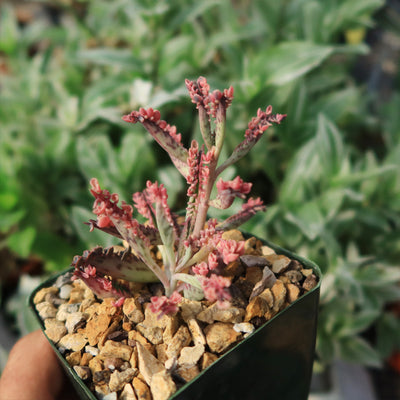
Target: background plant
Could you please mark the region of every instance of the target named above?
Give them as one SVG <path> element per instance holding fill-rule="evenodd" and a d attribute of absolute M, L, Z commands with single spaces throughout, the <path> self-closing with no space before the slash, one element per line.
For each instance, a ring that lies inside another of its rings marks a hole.
<path fill-rule="evenodd" d="M 165 157 L 139 129 L 125 128 L 119 116 L 142 106 L 158 108 L 170 123 L 179 126 L 185 137 L 199 136 L 194 111 L 186 101 L 183 77 L 207 76 L 212 87 L 225 87 L 229 81 L 235 88 L 235 100 L 230 111 L 235 117 L 228 127 L 227 155 L 241 139 L 249 119 L 260 105 L 273 101 L 275 108 L 289 115 L 278 131 L 271 129 L 249 156 L 227 172 L 227 180 L 239 173 L 244 180 L 254 182 L 253 192 L 271 206 L 266 214 L 253 220 L 246 229 L 317 261 L 326 275 L 321 302 L 318 353 L 324 363 L 338 357 L 375 366 L 399 343 L 394 333 L 399 326 L 398 320 L 385 311 L 388 303 L 399 299 L 399 228 L 400 222 L 399 185 L 400 138 L 398 75 L 396 68 L 392 80 L 395 91 L 391 97 L 383 95 L 372 78 L 380 71 L 382 60 L 372 58 L 373 71 L 357 68 L 357 60 L 367 60 L 366 32 L 378 22 L 395 38 L 399 36 L 394 9 L 387 6 L 376 18 L 373 14 L 385 4 L 382 0 L 359 0 L 215 1 L 153 1 L 117 0 L 45 2 L 31 6 L 28 13 L 9 4 L 2 5 L 0 25 L 1 74 L 0 79 L 0 213 L 2 244 L 23 258 L 33 253 L 43 259 L 48 270 L 61 269 L 68 265 L 72 255 L 106 240 L 89 234 L 81 222 L 90 218 L 87 180 L 96 175 L 103 185 L 127 200 L 130 194 L 142 188 L 146 178 L 166 182 L 172 207 L 183 207 L 184 185 Z M 378 332 L 376 342 L 366 341 L 363 334 L 372 327 Z M 355 79 L 354 67 L 363 81 Z"/>

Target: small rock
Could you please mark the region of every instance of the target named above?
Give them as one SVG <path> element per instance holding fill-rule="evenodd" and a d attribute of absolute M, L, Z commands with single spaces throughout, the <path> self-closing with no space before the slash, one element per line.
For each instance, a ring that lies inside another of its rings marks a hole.
<path fill-rule="evenodd" d="M 166 353 L 167 345 L 164 343 L 162 343 L 155 346 L 157 358 L 159 361 L 165 365 L 165 363 L 168 359 L 168 357 Z"/>
<path fill-rule="evenodd" d="M 300 271 L 292 270 L 291 270 L 284 273 L 284 276 L 288 278 L 290 282 L 294 284 L 299 283 L 303 278 L 303 276 Z"/>
<path fill-rule="evenodd" d="M 268 312 L 270 308 L 266 300 L 260 296 L 257 296 L 250 300 L 249 304 L 246 308 L 246 312 L 245 316 L 244 321 L 247 322 L 257 317 L 263 317 L 265 313 L 267 313 Z"/>
<path fill-rule="evenodd" d="M 88 345 L 86 346 L 85 347 L 85 352 L 86 352 L 92 355 L 93 356 L 97 356 L 99 354 L 99 350 L 98 348 L 93 346 Z"/>
<path fill-rule="evenodd" d="M 168 356 L 168 358 L 177 357 L 178 357 L 180 352 L 182 348 L 188 346 L 191 342 L 191 336 L 189 331 L 187 327 L 183 325 L 182 324 L 168 345 L 167 351 L 166 352 Z"/>
<path fill-rule="evenodd" d="M 195 318 L 203 309 L 203 305 L 200 301 L 188 300 L 190 299 L 183 298 L 180 304 L 181 311 L 181 315 L 184 321 L 187 322 L 187 320 Z"/>
<path fill-rule="evenodd" d="M 264 245 L 261 248 L 261 252 L 263 256 L 267 256 L 269 255 L 276 254 L 274 250 L 268 246 Z"/>
<path fill-rule="evenodd" d="M 132 353 L 132 347 L 129 346 L 122 343 L 113 341 L 111 340 L 107 340 L 104 344 L 104 345 L 101 349 L 99 355 L 104 359 L 108 357 L 111 357 L 120 358 L 128 362 L 130 358 Z"/>
<path fill-rule="evenodd" d="M 223 232 L 222 237 L 224 240 L 228 240 L 243 241 L 244 239 L 243 235 L 240 231 L 235 229 L 233 229 Z"/>
<path fill-rule="evenodd" d="M 273 261 L 271 269 L 275 274 L 280 274 L 284 272 L 288 269 L 291 262 L 291 260 L 287 257 L 282 255 L 278 255 L 274 261 Z"/>
<path fill-rule="evenodd" d="M 205 352 L 202 357 L 201 364 L 201 370 L 203 370 L 205 369 L 215 362 L 218 358 L 218 356 L 212 353 L 206 352 Z"/>
<path fill-rule="evenodd" d="M 88 366 L 90 361 L 93 357 L 93 355 L 89 353 L 85 352 L 82 355 L 80 363 L 81 366 Z"/>
<path fill-rule="evenodd" d="M 220 308 L 216 302 L 201 312 L 197 315 L 197 319 L 201 321 L 205 322 L 209 324 L 215 322 L 213 321 L 228 322 L 235 323 L 243 321 L 244 316 L 245 312 L 243 309 L 235 307 L 231 307 L 224 309 Z"/>
<path fill-rule="evenodd" d="M 254 325 L 248 322 L 241 322 L 243 323 L 238 323 L 234 324 L 233 328 L 235 331 L 247 334 L 248 333 L 252 333 L 255 329 Z"/>
<path fill-rule="evenodd" d="M 81 351 L 75 351 L 66 356 L 66 360 L 70 366 L 75 366 L 80 365 L 82 356 Z"/>
<path fill-rule="evenodd" d="M 273 309 L 276 313 L 277 312 L 282 309 L 286 299 L 286 289 L 283 283 L 283 282 L 278 279 L 274 285 L 271 289 L 274 299 Z"/>
<path fill-rule="evenodd" d="M 163 330 L 161 327 L 157 326 L 145 326 L 141 323 L 136 325 L 136 330 L 142 334 L 148 341 L 155 345 L 163 342 Z"/>
<path fill-rule="evenodd" d="M 90 346 L 94 346 L 98 343 L 100 338 L 104 335 L 108 328 L 111 321 L 111 316 L 104 314 L 96 314 L 87 322 L 85 332 L 87 336 Z"/>
<path fill-rule="evenodd" d="M 62 286 L 61 285 L 59 292 L 59 296 L 61 299 L 68 300 L 70 297 L 72 289 L 73 288 L 72 285 L 67 284 Z"/>
<path fill-rule="evenodd" d="M 154 400 L 165 400 L 169 399 L 176 390 L 176 386 L 173 380 L 166 370 L 164 370 L 154 374 L 151 380 L 150 389 Z"/>
<path fill-rule="evenodd" d="M 65 285 L 71 283 L 71 279 L 73 275 L 73 272 L 68 272 L 64 274 L 59 276 L 58 277 L 55 282 L 54 286 L 55 286 L 58 288 L 60 288 Z"/>
<path fill-rule="evenodd" d="M 215 324 L 209 325 L 205 328 L 206 340 L 209 347 L 211 351 L 217 353 L 221 353 L 228 349 L 231 345 L 238 341 L 242 335 L 238 332 L 233 329 L 233 324 L 229 323 L 217 322 Z"/>
<path fill-rule="evenodd" d="M 291 284 L 286 285 L 287 293 L 287 299 L 289 303 L 292 303 L 298 299 L 300 292 L 300 291 L 299 287 L 295 285 L 290 283 Z"/>
<path fill-rule="evenodd" d="M 177 331 L 180 325 L 180 321 L 177 315 L 173 315 L 175 316 L 171 316 L 166 321 L 163 333 L 163 342 L 169 342 L 173 337 Z"/>
<path fill-rule="evenodd" d="M 136 324 L 137 324 L 143 321 L 145 317 L 144 318 L 144 313 L 143 313 L 141 304 L 139 303 L 137 299 L 133 298 L 128 298 L 124 300 L 123 308 L 123 312 L 129 320 Z"/>
<path fill-rule="evenodd" d="M 79 304 L 72 304 L 64 303 L 66 304 L 61 304 L 58 309 L 56 316 L 57 320 L 62 321 L 66 321 L 67 317 L 71 314 L 78 311 L 79 307 Z"/>
<path fill-rule="evenodd" d="M 43 302 L 48 294 L 56 294 L 60 291 L 59 290 L 57 287 L 51 286 L 52 287 L 43 288 L 38 291 L 35 295 L 33 299 L 33 303 L 36 305 Z"/>
<path fill-rule="evenodd" d="M 45 329 L 45 333 L 49 339 L 53 341 L 54 343 L 58 343 L 61 338 L 67 334 L 67 330 L 64 323 L 54 318 L 49 318 L 44 321 Z"/>
<path fill-rule="evenodd" d="M 268 265 L 272 265 L 270 263 L 265 257 L 261 256 L 251 255 L 246 254 L 241 256 L 240 257 L 240 261 L 249 269 L 251 269 L 255 267 L 264 267 Z"/>
<path fill-rule="evenodd" d="M 309 275 L 309 277 L 308 275 L 303 284 L 303 288 L 307 291 L 308 291 L 314 288 L 317 284 L 317 277 L 313 274 Z"/>
<path fill-rule="evenodd" d="M 45 301 L 36 305 L 36 309 L 38 313 L 42 320 L 44 320 L 48 318 L 55 318 L 57 313 L 57 309 L 50 303 L 46 301 Z"/>
<path fill-rule="evenodd" d="M 132 383 L 136 396 L 138 400 L 152 400 L 152 397 L 149 386 L 143 381 L 140 379 L 136 377 L 134 377 Z"/>
<path fill-rule="evenodd" d="M 256 283 L 249 298 L 250 300 L 252 299 L 261 293 L 267 288 L 271 288 L 275 284 L 276 280 L 275 274 L 272 272 L 268 266 L 265 266 L 263 270 L 261 279 Z"/>
<path fill-rule="evenodd" d="M 84 381 L 89 380 L 91 377 L 91 373 L 90 368 L 86 366 L 81 366 L 77 365 L 73 367 L 74 370 L 80 378 L 81 379 Z"/>
<path fill-rule="evenodd" d="M 154 346 L 148 342 L 149 341 L 138 332 L 134 330 L 133 330 L 128 333 L 128 344 L 132 346 L 133 346 L 138 342 L 142 344 L 150 353 L 154 355 Z"/>
<path fill-rule="evenodd" d="M 111 374 L 110 370 L 106 369 L 105 370 L 97 371 L 93 374 L 93 382 L 96 384 L 101 385 L 109 382 L 111 375 Z"/>
<path fill-rule="evenodd" d="M 61 339 L 58 344 L 59 346 L 69 350 L 75 351 L 79 351 L 83 349 L 87 343 L 87 339 L 86 339 L 85 335 L 84 335 L 80 333 L 74 333 L 72 334 L 68 334 L 61 338 Z"/>
<path fill-rule="evenodd" d="M 258 296 L 262 298 L 267 301 L 267 303 L 270 308 L 272 308 L 274 303 L 274 299 L 273 295 L 271 291 L 271 289 L 267 288 Z"/>
<path fill-rule="evenodd" d="M 116 392 L 112 392 L 104 396 L 101 400 L 118 400 L 118 396 Z"/>
<path fill-rule="evenodd" d="M 109 383 L 109 387 L 111 391 L 118 391 L 122 389 L 125 385 L 126 383 L 130 383 L 132 380 L 136 375 L 138 371 L 137 370 L 132 368 L 127 369 L 121 372 L 117 370 L 112 373 L 110 377 Z"/>
<path fill-rule="evenodd" d="M 165 370 L 164 365 L 155 357 L 142 345 L 137 341 L 138 359 L 138 367 L 140 372 L 148 385 L 150 385 L 151 381 L 152 375 L 158 372 Z"/>
<path fill-rule="evenodd" d="M 98 357 L 93 357 L 89 362 L 89 367 L 91 371 L 92 375 L 97 372 L 103 370 L 103 361 Z"/>
<path fill-rule="evenodd" d="M 195 345 L 198 344 L 206 345 L 206 342 L 204 334 L 197 320 L 193 318 L 186 320 L 187 325 L 192 337 L 193 342 Z"/>
<path fill-rule="evenodd" d="M 178 362 L 181 366 L 183 364 L 190 365 L 195 365 L 200 359 L 204 353 L 205 349 L 204 345 L 200 344 L 197 344 L 197 345 L 189 347 L 185 347 L 181 350 L 180 355 Z"/>
<path fill-rule="evenodd" d="M 68 315 L 66 320 L 65 325 L 68 331 L 68 333 L 74 333 L 78 330 L 76 329 L 83 327 L 86 323 L 86 315 L 80 312 L 76 312 Z"/>
<path fill-rule="evenodd" d="M 307 277 L 311 275 L 312 273 L 313 275 L 313 271 L 310 267 L 310 269 L 301 269 L 300 271 L 304 277 Z"/>
<path fill-rule="evenodd" d="M 127 383 L 128 384 L 125 384 L 123 389 L 119 397 L 119 400 L 137 400 L 135 393 L 131 384 Z"/>
<path fill-rule="evenodd" d="M 100 400 L 104 400 L 106 397 L 106 396 L 110 394 L 110 391 L 107 384 L 98 384 L 100 385 L 95 385 L 95 392 L 96 398 Z"/>
<path fill-rule="evenodd" d="M 200 371 L 197 365 L 189 365 L 183 364 L 178 367 L 177 372 L 180 377 L 185 381 L 188 382 L 195 378 L 200 372 Z"/>

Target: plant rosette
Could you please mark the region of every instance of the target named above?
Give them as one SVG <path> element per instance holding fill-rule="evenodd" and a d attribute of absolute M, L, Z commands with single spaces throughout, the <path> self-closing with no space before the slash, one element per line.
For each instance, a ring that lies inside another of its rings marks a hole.
<path fill-rule="evenodd" d="M 168 154 L 188 185 L 186 214 L 180 217 L 169 209 L 167 192 L 162 184 L 148 182 L 145 190 L 133 194 L 133 207 L 101 187 L 96 178 L 91 179 L 91 192 L 95 199 L 93 211 L 97 218 L 89 221 L 90 229 L 98 229 L 119 238 L 124 245 L 107 248 L 96 247 L 74 258 L 71 269 L 41 285 L 31 296 L 30 303 L 52 345 L 83 399 L 200 399 L 235 398 L 306 399 L 308 395 L 315 347 L 317 313 L 321 275 L 316 265 L 274 245 L 250 235 L 244 236 L 237 228 L 265 207 L 260 199 L 249 198 L 239 211 L 222 222 L 208 217 L 209 207 L 228 209 L 237 198 L 246 199 L 252 185 L 238 177 L 228 182 L 220 177 L 224 170 L 246 155 L 272 124 L 281 122 L 286 115 L 273 114 L 271 105 L 264 112 L 260 109 L 248 125 L 244 139 L 222 163 L 219 159 L 225 136 L 226 111 L 233 99 L 233 88 L 210 92 L 206 79 L 201 77 L 195 81 L 185 81 L 189 93 L 198 110 L 203 146 L 193 139 L 189 149 L 185 148 L 176 129 L 160 119 L 160 112 L 151 109 L 135 111 L 123 118 L 127 123 L 141 123 Z M 132 216 L 135 209 L 139 215 L 137 219 Z"/>

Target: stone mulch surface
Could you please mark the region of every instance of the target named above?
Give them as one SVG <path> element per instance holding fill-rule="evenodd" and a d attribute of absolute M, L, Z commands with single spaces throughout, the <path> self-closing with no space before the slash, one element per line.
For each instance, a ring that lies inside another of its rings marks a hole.
<path fill-rule="evenodd" d="M 114 307 L 114 299 L 98 300 L 81 281 L 71 281 L 71 274 L 62 275 L 53 286 L 39 290 L 34 297 L 37 312 L 44 322 L 45 333 L 54 343 L 69 364 L 99 400 L 166 400 L 181 386 L 195 377 L 227 351 L 303 294 L 316 286 L 317 278 L 311 269 L 304 268 L 299 262 L 277 254 L 254 237 L 246 241 L 245 255 L 228 266 L 223 274 L 231 280 L 232 304 L 224 310 L 205 301 L 182 300 L 177 315 L 158 318 L 149 309 L 150 297 L 162 291 L 160 284 L 133 284 L 134 297 L 126 299 L 122 307 Z M 239 231 L 229 232 L 229 237 L 241 240 Z"/>

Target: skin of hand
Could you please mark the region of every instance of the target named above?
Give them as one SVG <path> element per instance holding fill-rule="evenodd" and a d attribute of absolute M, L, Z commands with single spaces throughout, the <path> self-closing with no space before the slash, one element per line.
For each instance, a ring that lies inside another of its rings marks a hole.
<path fill-rule="evenodd" d="M 38 330 L 27 335 L 20 339 L 14 346 L 10 352 L 8 360 L 0 379 L 0 400 L 77 400 L 78 398 L 71 384 L 64 373 L 55 353 L 42 332 Z"/>

